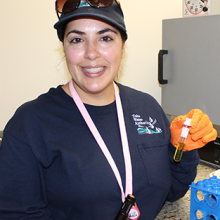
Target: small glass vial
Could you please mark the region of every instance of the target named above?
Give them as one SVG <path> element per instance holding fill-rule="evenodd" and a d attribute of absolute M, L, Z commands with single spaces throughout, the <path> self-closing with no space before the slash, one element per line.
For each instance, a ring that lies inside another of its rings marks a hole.
<path fill-rule="evenodd" d="M 174 156 L 174 158 L 173 158 L 175 162 L 180 162 L 180 161 L 182 157 L 183 152 L 187 138 L 189 132 L 189 128 L 191 125 L 191 120 L 190 118 L 186 118 L 186 122 L 185 120 L 181 133 L 176 149 Z"/>

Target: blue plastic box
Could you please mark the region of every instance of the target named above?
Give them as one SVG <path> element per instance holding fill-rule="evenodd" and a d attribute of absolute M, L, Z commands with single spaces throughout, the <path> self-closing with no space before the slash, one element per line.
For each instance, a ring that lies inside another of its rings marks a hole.
<path fill-rule="evenodd" d="M 191 188 L 191 197 L 190 216 L 190 220 L 196 220 L 200 219 L 205 220 L 220 220 L 220 179 L 217 178 L 217 176 L 214 176 L 204 180 L 203 181 L 199 181 L 196 183 L 193 182 L 190 186 Z"/>

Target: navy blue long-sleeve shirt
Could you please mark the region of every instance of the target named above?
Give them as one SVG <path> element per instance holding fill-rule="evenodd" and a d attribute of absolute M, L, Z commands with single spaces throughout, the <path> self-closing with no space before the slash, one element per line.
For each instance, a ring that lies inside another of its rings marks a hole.
<path fill-rule="evenodd" d="M 0 151 L 0 219 L 11 219 L 21 220 L 26 219 L 35 220 L 85 220 L 89 219 L 114 220 L 122 204 L 120 190 L 113 172 L 72 99 L 58 86 L 34 100 L 24 104 L 16 112 L 5 128 Z M 173 201 L 185 195 L 196 174 L 196 167 L 199 161 L 197 151 L 184 152 L 183 157 L 180 163 L 174 163 L 173 158 L 175 149 L 170 142 L 170 134 L 169 123 L 160 105 L 149 95 L 118 84 L 122 102 L 131 157 L 133 174 L 133 192 L 141 213 L 140 220 L 153 220 L 166 200 Z M 97 106 L 85 105 L 113 157 L 121 175 L 123 186 L 125 186 L 125 170 L 115 102 L 105 106 Z"/>

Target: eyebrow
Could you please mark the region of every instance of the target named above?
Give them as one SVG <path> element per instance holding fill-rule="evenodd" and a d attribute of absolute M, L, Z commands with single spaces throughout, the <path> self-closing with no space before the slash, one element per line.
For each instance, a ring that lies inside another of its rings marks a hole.
<path fill-rule="evenodd" d="M 109 28 L 105 28 L 105 29 L 99 31 L 96 33 L 100 35 L 105 33 L 108 32 L 112 32 L 116 34 L 117 34 L 117 32 Z M 74 33 L 75 33 L 79 35 L 85 35 L 85 32 L 80 31 L 76 30 L 71 30 L 71 31 L 67 33 L 66 38 L 69 34 Z"/>
<path fill-rule="evenodd" d="M 74 33 L 81 35 L 85 35 L 85 33 L 77 30 L 71 30 L 71 31 L 67 33 L 66 38 L 69 34 Z"/>
<path fill-rule="evenodd" d="M 112 32 L 116 34 L 117 34 L 117 32 L 109 28 L 105 28 L 105 29 L 99 31 L 98 34 L 103 34 L 107 32 Z"/>

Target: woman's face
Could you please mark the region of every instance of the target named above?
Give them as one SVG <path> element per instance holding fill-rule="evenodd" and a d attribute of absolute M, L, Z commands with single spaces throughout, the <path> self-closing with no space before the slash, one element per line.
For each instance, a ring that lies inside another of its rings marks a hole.
<path fill-rule="evenodd" d="M 120 63 L 124 53 L 124 44 L 122 41 L 121 36 L 118 30 L 112 26 L 99 20 L 86 18 L 84 19 L 79 19 L 71 21 L 67 25 L 64 36 L 64 49 L 67 65 L 73 80 L 75 88 L 83 101 L 85 102 L 88 97 L 106 98 L 107 99 L 113 95 L 113 81 L 117 73 L 120 66 Z"/>

